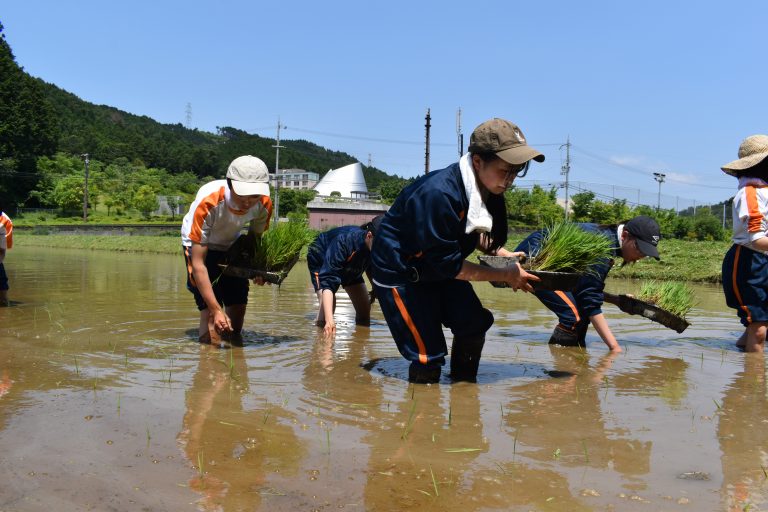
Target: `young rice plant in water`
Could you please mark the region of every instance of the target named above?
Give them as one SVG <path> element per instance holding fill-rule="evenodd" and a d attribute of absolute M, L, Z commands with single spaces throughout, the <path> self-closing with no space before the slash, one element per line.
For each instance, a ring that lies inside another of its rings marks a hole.
<path fill-rule="evenodd" d="M 639 299 L 653 304 L 660 308 L 680 317 L 684 318 L 695 304 L 693 292 L 686 284 L 680 282 L 670 281 L 661 282 L 653 281 L 643 282 L 638 298 Z"/>
<path fill-rule="evenodd" d="M 255 251 L 252 263 L 255 268 L 270 271 L 279 271 L 292 264 L 301 252 L 302 248 L 312 240 L 314 234 L 301 222 L 280 223 L 264 232 L 260 239 L 257 239 Z"/>
<path fill-rule="evenodd" d="M 562 272 L 583 273 L 587 272 L 589 266 L 604 258 L 610 258 L 612 249 L 610 240 L 601 234 L 593 232 L 585 231 L 575 224 L 568 222 L 558 222 L 546 229 L 540 247 L 536 253 L 531 255 L 531 260 L 528 266 L 531 270 Z"/>

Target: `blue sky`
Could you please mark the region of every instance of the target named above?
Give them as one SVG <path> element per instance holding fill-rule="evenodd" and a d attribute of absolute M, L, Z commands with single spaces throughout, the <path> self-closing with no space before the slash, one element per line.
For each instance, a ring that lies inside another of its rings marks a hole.
<path fill-rule="evenodd" d="M 504 117 L 519 124 L 531 144 L 546 153 L 547 161 L 534 167 L 519 185 L 560 183 L 565 141 L 571 140 L 570 184 L 613 196 L 655 205 L 660 196 L 653 172 L 665 173 L 660 199 L 663 207 L 672 208 L 719 202 L 733 195 L 736 183 L 718 167 L 735 158 L 740 141 L 751 133 L 768 133 L 768 68 L 765 64 L 767 2 L 758 0 L 729 2 L 691 1 L 600 2 L 594 1 L 475 1 L 299 2 L 136 0 L 130 2 L 3 0 L 0 19 L 18 62 L 26 71 L 96 104 L 106 104 L 166 123 L 187 122 L 187 104 L 191 105 L 191 126 L 208 131 L 227 125 L 274 138 L 279 117 L 285 126 L 281 138 L 306 139 L 403 177 L 424 173 L 424 115 L 431 109 L 431 170 L 442 168 L 458 158 L 456 117 L 460 108 L 465 145 L 474 126 L 491 117 Z"/>

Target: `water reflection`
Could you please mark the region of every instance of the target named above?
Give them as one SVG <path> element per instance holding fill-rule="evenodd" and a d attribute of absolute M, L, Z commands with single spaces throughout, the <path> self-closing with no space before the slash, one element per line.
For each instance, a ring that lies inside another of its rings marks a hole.
<path fill-rule="evenodd" d="M 766 430 L 766 420 L 768 416 L 768 388 L 766 384 L 764 354 L 745 354 L 743 371 L 738 373 L 726 390 L 722 400 L 721 413 L 718 417 L 717 435 L 722 453 L 721 459 L 723 472 L 722 493 L 724 504 L 727 510 L 761 509 L 768 497 L 768 493 L 764 486 L 768 473 L 768 430 Z"/>
<path fill-rule="evenodd" d="M 312 323 L 317 301 L 301 272 L 292 272 L 281 287 L 254 287 L 249 298 L 244 347 L 221 351 L 195 343 L 196 315 L 184 286 L 181 257 L 25 249 L 20 239 L 12 273 L 17 307 L 0 309 L 0 481 L 0 510 L 44 510 L 49 503 L 66 503 L 71 509 L 183 509 L 192 501 L 202 510 L 391 510 L 421 508 L 450 511 L 513 510 L 670 510 L 687 503 L 692 511 L 758 506 L 765 497 L 766 391 L 763 360 L 750 359 L 732 347 L 741 327 L 724 308 L 719 288 L 695 285 L 700 301 L 687 331 L 679 335 L 646 319 L 606 309 L 612 328 L 628 350 L 616 358 L 607 354 L 597 336 L 588 336 L 588 352 L 548 346 L 551 315 L 532 297 L 482 285 L 475 287 L 496 318 L 481 361 L 478 385 L 408 386 L 407 369 L 376 306 L 370 328 L 341 320 L 335 338 L 326 341 Z M 350 300 L 340 292 L 337 309 L 344 318 L 354 317 Z M 710 480 L 682 480 L 684 473 L 707 474 Z M 616 291 L 632 291 L 633 283 L 614 283 Z"/>
<path fill-rule="evenodd" d="M 305 451 L 289 423 L 295 416 L 277 403 L 265 401 L 259 405 L 248 403 L 249 387 L 248 364 L 243 350 L 236 348 L 224 352 L 209 345 L 200 345 L 198 364 L 185 398 L 186 408 L 178 441 L 188 461 L 196 473 L 189 481 L 190 488 L 201 495 L 199 505 L 204 510 L 243 510 L 257 508 L 260 504 L 261 491 L 269 488 L 269 474 L 277 471 L 291 478 L 296 475 Z"/>

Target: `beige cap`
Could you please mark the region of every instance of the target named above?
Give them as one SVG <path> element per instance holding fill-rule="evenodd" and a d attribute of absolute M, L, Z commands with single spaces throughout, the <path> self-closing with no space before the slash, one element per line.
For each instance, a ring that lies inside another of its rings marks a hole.
<path fill-rule="evenodd" d="M 226 177 L 232 180 L 232 187 L 235 193 L 242 196 L 259 195 L 270 196 L 269 181 L 269 175 L 267 165 L 260 159 L 250 155 L 245 155 L 237 158 L 232 161 L 227 171 Z"/>
<path fill-rule="evenodd" d="M 542 153 L 527 145 L 525 137 L 517 125 L 501 118 L 494 118 L 479 125 L 471 135 L 468 150 L 472 152 L 487 153 L 494 153 L 503 160 L 514 165 L 521 165 L 533 159 L 538 162 L 542 162 L 546 159 Z"/>
<path fill-rule="evenodd" d="M 737 176 L 737 171 L 742 171 L 750 168 L 758 164 L 768 157 L 768 135 L 759 134 L 750 136 L 744 139 L 739 147 L 738 153 L 739 159 L 726 164 L 721 167 L 724 172 L 733 176 Z"/>

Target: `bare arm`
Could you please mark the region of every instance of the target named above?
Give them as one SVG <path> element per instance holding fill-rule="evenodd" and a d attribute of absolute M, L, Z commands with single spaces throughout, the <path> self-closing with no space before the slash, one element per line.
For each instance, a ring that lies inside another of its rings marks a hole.
<path fill-rule="evenodd" d="M 768 236 L 753 241 L 750 245 L 751 248 L 757 251 L 764 252 L 768 251 Z"/>
<path fill-rule="evenodd" d="M 321 292 L 321 302 L 320 306 L 322 310 L 325 321 L 324 332 L 325 336 L 331 336 L 335 334 L 336 330 L 336 326 L 333 314 L 334 292 L 329 289 L 323 289 Z"/>
<path fill-rule="evenodd" d="M 496 268 L 484 266 L 466 261 L 464 261 L 461 270 L 454 278 L 469 281 L 494 281 L 505 282 L 511 286 L 515 291 L 519 289 L 531 293 L 533 289 L 529 281 L 539 281 L 538 277 L 532 275 L 524 271 L 518 263 L 505 268 Z"/>
<path fill-rule="evenodd" d="M 601 313 L 590 317 L 592 325 L 609 349 L 610 350 L 617 353 L 622 352 L 621 348 L 608 325 L 607 321 L 605 318 L 604 314 Z"/>
<path fill-rule="evenodd" d="M 209 274 L 205 264 L 205 260 L 208 251 L 208 247 L 197 243 L 193 243 L 191 250 L 192 273 L 198 290 L 206 304 L 210 315 L 213 319 L 213 326 L 220 331 L 229 333 L 232 329 L 230 320 L 219 304 L 215 296 Z"/>

